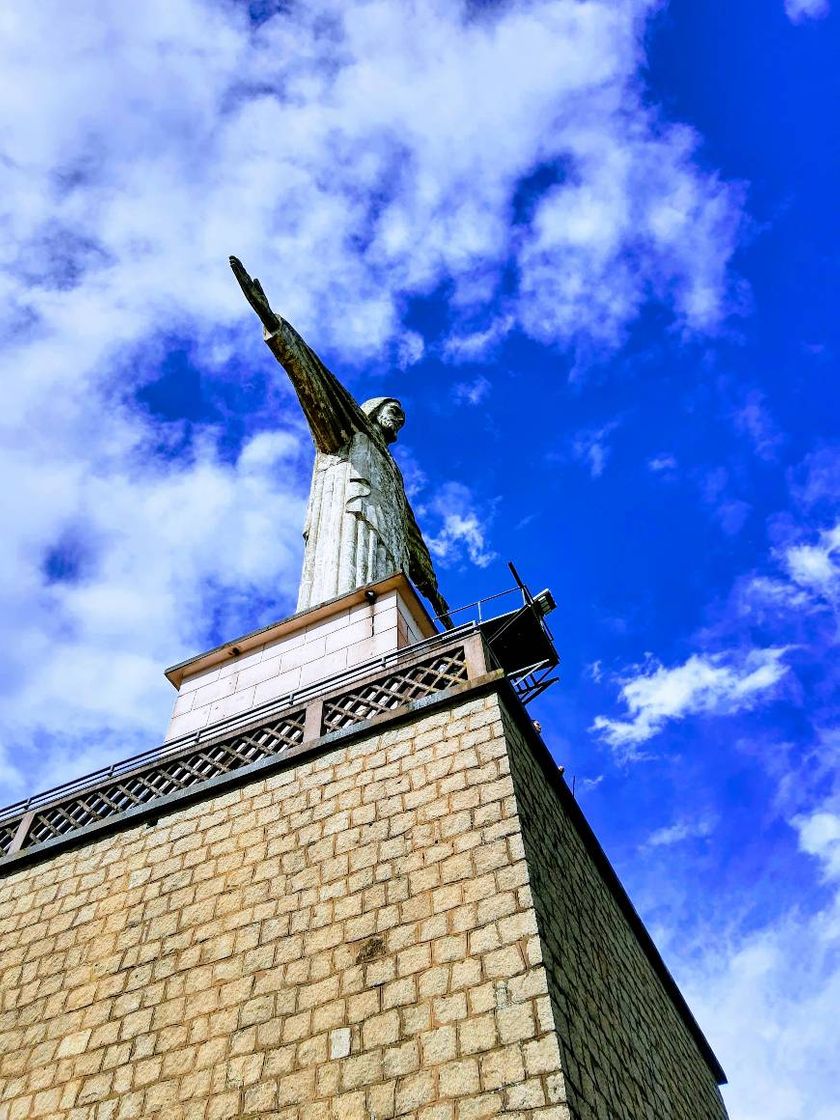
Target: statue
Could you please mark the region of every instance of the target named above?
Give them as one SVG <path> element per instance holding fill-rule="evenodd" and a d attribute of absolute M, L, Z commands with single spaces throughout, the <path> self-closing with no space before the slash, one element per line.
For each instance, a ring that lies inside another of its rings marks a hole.
<path fill-rule="evenodd" d="M 445 626 L 450 627 L 449 608 L 439 590 L 431 558 L 407 498 L 401 473 L 389 450 L 406 418 L 398 399 L 380 396 L 359 405 L 290 324 L 272 310 L 259 281 L 251 278 L 237 257 L 230 257 L 231 268 L 246 297 L 263 324 L 265 342 L 289 376 L 311 430 L 316 454 L 304 531 L 305 549 L 297 610 L 306 609 L 399 572 L 405 573 L 426 597 Z"/>

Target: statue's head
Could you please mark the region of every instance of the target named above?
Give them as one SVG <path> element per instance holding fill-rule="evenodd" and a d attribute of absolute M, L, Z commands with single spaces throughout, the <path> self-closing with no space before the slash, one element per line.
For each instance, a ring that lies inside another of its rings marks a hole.
<path fill-rule="evenodd" d="M 405 423 L 405 414 L 400 403 L 397 399 L 389 397 L 379 397 L 370 399 L 361 405 L 362 410 L 381 431 L 387 444 L 393 443 L 397 438 L 398 433 Z"/>

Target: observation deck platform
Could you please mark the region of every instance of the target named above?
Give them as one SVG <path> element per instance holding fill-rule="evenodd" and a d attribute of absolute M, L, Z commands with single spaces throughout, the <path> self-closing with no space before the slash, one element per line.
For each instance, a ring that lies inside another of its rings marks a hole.
<path fill-rule="evenodd" d="M 166 670 L 166 677 L 180 691 L 163 745 L 0 809 L 0 872 L 68 845 L 168 811 L 180 805 L 314 752 L 328 749 L 337 741 L 450 700 L 456 695 L 507 679 L 525 704 L 552 682 L 546 675 L 559 661 L 543 617 L 544 608 L 521 584 L 522 606 L 495 617 L 479 617 L 440 633 L 405 576 L 398 575 L 239 638 Z"/>

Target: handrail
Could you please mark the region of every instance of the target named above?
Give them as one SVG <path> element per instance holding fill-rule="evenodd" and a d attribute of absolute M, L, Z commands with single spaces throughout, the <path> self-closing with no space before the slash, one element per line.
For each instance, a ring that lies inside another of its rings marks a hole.
<path fill-rule="evenodd" d="M 314 697 L 341 687 L 369 674 L 378 667 L 386 668 L 395 660 L 424 653 L 437 646 L 445 646 L 478 630 L 477 622 L 468 622 L 454 629 L 437 634 L 421 642 L 389 651 L 265 703 L 224 721 L 166 742 L 158 746 L 41 792 L 0 809 L 0 826 L 30 811 L 40 809 L 78 793 L 94 788 L 104 780 L 122 776 L 149 763 L 163 763 L 183 752 L 212 738 L 230 734 L 238 729 L 307 702 Z"/>

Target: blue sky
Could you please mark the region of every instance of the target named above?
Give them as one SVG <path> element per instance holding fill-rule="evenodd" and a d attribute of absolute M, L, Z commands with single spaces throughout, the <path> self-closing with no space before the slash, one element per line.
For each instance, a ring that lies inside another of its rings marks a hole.
<path fill-rule="evenodd" d="M 840 714 L 836 693 L 840 548 L 837 360 L 838 22 L 826 0 L 738 0 L 722 5 L 656 0 L 290 4 L 152 0 L 127 15 L 118 3 L 22 6 L 5 14 L 2 54 L 0 342 L 5 375 L 0 605 L 5 638 L 0 721 L 0 797 L 4 802 L 155 744 L 174 700 L 163 667 L 293 610 L 312 447 L 291 393 L 226 268 L 230 251 L 261 277 L 272 299 L 360 398 L 394 392 L 409 415 L 397 452 L 450 602 L 466 602 L 509 585 L 504 560 L 513 559 L 534 588 L 550 585 L 559 605 L 551 621 L 563 659 L 562 681 L 536 705 L 547 739 L 730 1075 L 726 1096 L 733 1120 L 836 1120 L 840 981 Z"/>

